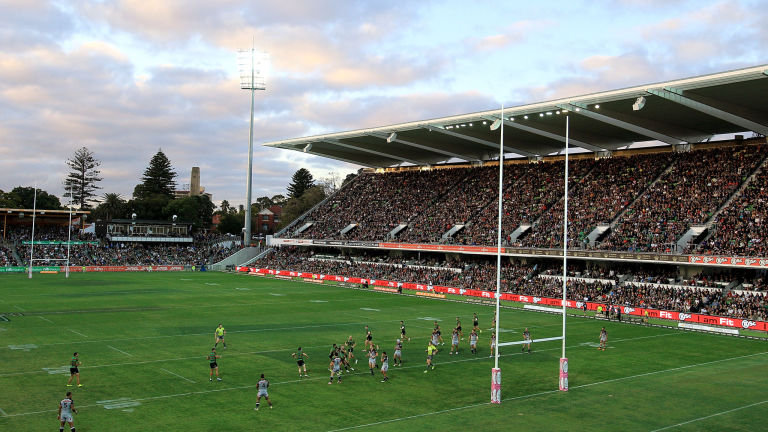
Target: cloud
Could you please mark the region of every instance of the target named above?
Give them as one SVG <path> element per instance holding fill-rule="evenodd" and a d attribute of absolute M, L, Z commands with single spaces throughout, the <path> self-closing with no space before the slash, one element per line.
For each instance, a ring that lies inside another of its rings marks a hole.
<path fill-rule="evenodd" d="M 506 27 L 502 33 L 494 34 L 475 39 L 471 39 L 468 43 L 473 50 L 490 51 L 502 49 L 514 44 L 519 44 L 526 40 L 531 33 L 544 28 L 551 27 L 551 22 L 547 20 L 521 20 L 513 23 Z"/>

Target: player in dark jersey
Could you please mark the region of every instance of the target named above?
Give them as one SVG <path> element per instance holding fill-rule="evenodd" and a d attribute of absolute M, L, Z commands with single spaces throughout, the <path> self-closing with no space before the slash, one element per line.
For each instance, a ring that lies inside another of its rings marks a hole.
<path fill-rule="evenodd" d="M 410 337 L 407 337 L 406 334 L 406 330 L 403 319 L 400 322 L 400 331 L 401 335 L 400 339 L 403 341 L 407 340 L 410 341 Z"/>
<path fill-rule="evenodd" d="M 473 328 L 477 333 L 481 332 L 481 330 L 479 327 L 479 319 L 477 313 L 473 313 Z"/>
<path fill-rule="evenodd" d="M 79 356 L 78 352 L 74 352 L 70 364 L 70 377 L 67 382 L 67 386 L 70 387 L 72 386 L 71 381 L 72 383 L 73 378 L 76 378 L 76 383 L 78 387 L 82 387 L 82 384 L 80 383 L 79 366 L 83 363 L 79 360 Z"/>
<path fill-rule="evenodd" d="M 329 353 L 329 359 L 332 363 L 334 357 L 336 356 L 338 350 L 337 349 L 337 344 L 334 343 Z M 331 370 L 330 366 L 329 368 L 329 372 Z"/>
<path fill-rule="evenodd" d="M 440 327 L 437 323 L 437 321 L 435 321 L 435 333 L 437 337 L 440 344 L 440 345 L 444 345 L 444 343 L 443 339 L 441 335 L 441 331 Z"/>
<path fill-rule="evenodd" d="M 342 367 L 343 367 L 345 372 L 349 373 L 351 371 L 349 370 L 354 371 L 354 368 L 351 368 L 351 366 L 347 358 L 348 356 L 344 345 L 339 345 L 338 348 L 338 355 L 341 360 Z"/>
<path fill-rule="evenodd" d="M 347 354 L 347 359 L 348 363 L 351 363 L 351 360 L 355 357 L 353 353 L 356 344 L 351 335 L 350 335 L 345 343 L 347 350 L 346 348 Z M 358 359 L 355 359 L 355 363 L 357 363 Z"/>
<path fill-rule="evenodd" d="M 273 406 L 268 394 L 269 381 L 266 379 L 264 374 L 261 374 L 261 378 L 257 384 L 258 389 L 256 406 L 254 410 L 258 411 L 260 406 L 260 400 L 263 396 L 268 403 L 271 410 Z"/>
<path fill-rule="evenodd" d="M 292 356 L 297 361 L 299 376 L 302 377 L 302 368 L 303 366 L 304 376 L 309 377 L 306 364 L 304 360 L 305 356 L 308 360 L 308 355 L 304 352 L 303 352 L 301 347 L 298 347 L 297 352 L 293 353 Z"/>
<path fill-rule="evenodd" d="M 365 348 L 368 349 L 374 345 L 372 341 L 372 334 L 370 330 L 368 330 L 366 335 L 365 338 Z"/>
<path fill-rule="evenodd" d="M 459 334 L 461 340 L 463 340 L 463 333 L 460 319 L 457 315 L 456 320 L 456 327 L 455 327 Z"/>
<path fill-rule="evenodd" d="M 207 356 L 210 366 L 209 381 L 212 381 L 213 375 L 215 371 L 217 381 L 221 381 L 221 378 L 219 377 L 219 373 L 217 361 L 220 357 L 220 355 L 216 355 L 215 346 Z"/>

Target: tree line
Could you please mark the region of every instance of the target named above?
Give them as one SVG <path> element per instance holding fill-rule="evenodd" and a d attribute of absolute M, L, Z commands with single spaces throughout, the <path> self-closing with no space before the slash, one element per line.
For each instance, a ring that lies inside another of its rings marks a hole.
<path fill-rule="evenodd" d="M 177 176 L 168 157 L 160 149 L 151 159 L 129 200 L 117 193 L 96 194 L 100 189 L 100 162 L 88 148 L 82 146 L 66 161 L 69 171 L 64 180 L 64 203 L 57 197 L 43 190 L 37 189 L 37 209 L 67 209 L 70 204 L 82 210 L 90 210 L 90 221 L 121 219 L 128 219 L 135 213 L 138 219 L 151 220 L 170 220 L 174 214 L 181 221 L 192 223 L 194 231 L 210 228 L 214 214 L 221 216 L 217 230 L 222 233 L 240 234 L 245 220 L 245 205 L 234 207 L 224 199 L 218 211 L 207 195 L 201 195 L 176 198 L 174 194 Z M 288 195 L 263 196 L 255 199 L 251 206 L 252 226 L 258 226 L 258 213 L 273 206 L 280 206 L 282 210 L 280 229 L 337 190 L 337 181 L 334 177 L 317 182 L 306 168 L 300 168 L 293 175 L 287 189 Z M 8 192 L 0 191 L 0 207 L 26 209 L 32 208 L 35 192 L 35 187 L 19 186 Z M 355 177 L 354 173 L 344 179 L 342 186 Z"/>

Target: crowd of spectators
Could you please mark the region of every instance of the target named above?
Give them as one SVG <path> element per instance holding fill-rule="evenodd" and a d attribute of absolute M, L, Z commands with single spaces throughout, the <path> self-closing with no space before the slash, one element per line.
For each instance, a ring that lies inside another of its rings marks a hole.
<path fill-rule="evenodd" d="M 569 247 L 637 252 L 679 253 L 677 242 L 691 226 L 708 222 L 712 216 L 744 182 L 764 158 L 765 145 L 719 147 L 675 153 L 665 151 L 599 159 L 575 158 L 570 162 L 569 213 Z M 492 245 L 496 243 L 498 206 L 497 193 L 498 167 L 488 166 L 362 174 L 303 220 L 314 224 L 302 233 L 293 232 L 288 236 L 302 238 L 355 240 L 388 240 L 387 235 L 399 224 L 409 225 L 395 236 L 394 241 L 413 243 L 450 243 L 468 245 Z M 516 163 L 504 165 L 502 238 L 504 245 L 537 248 L 562 248 L 563 188 L 564 161 L 547 161 L 536 163 Z M 698 249 L 704 253 L 756 256 L 768 256 L 765 239 L 768 235 L 768 174 L 761 172 L 715 221 L 715 232 Z M 602 240 L 590 243 L 587 236 L 600 224 L 611 224 L 612 228 Z M 533 227 L 513 242 L 512 234 L 523 223 Z M 450 238 L 442 239 L 443 235 L 457 224 L 465 226 Z M 340 231 L 351 224 L 358 225 L 343 236 Z"/>
<path fill-rule="evenodd" d="M 653 153 L 626 157 L 613 157 L 598 160 L 590 173 L 581 178 L 572 178 L 569 190 L 569 223 L 568 230 L 569 248 L 586 248 L 595 246 L 589 244 L 587 237 L 599 224 L 608 224 L 658 177 L 670 161 L 670 153 Z M 519 246 L 542 248 L 562 248 L 563 214 L 564 201 L 560 200 L 547 212 L 542 215 L 528 234 L 519 242 Z"/>
<path fill-rule="evenodd" d="M 605 249 L 650 252 L 676 253 L 676 243 L 690 226 L 705 223 L 753 171 L 764 155 L 764 146 L 743 146 L 739 147 L 727 147 L 697 151 L 676 155 L 672 168 L 668 171 L 632 204 L 616 224 L 608 237 L 599 247 Z"/>
<path fill-rule="evenodd" d="M 85 244 L 73 244 L 68 247 L 66 243 L 68 236 L 67 227 L 55 226 L 41 226 L 35 228 L 35 240 L 33 254 L 34 266 L 65 266 L 68 255 L 70 264 L 75 266 L 142 265 L 198 265 L 215 263 L 238 251 L 237 243 L 228 238 L 213 234 L 197 235 L 194 243 L 122 243 L 97 240 L 93 234 L 72 232 L 71 239 Z M 0 266 L 16 265 L 12 248 L 15 249 L 22 261 L 19 265 L 29 266 L 31 230 L 31 226 L 16 226 L 8 230 L 6 246 L 0 247 Z M 56 244 L 44 244 L 49 241 L 64 242 Z"/>
<path fill-rule="evenodd" d="M 503 188 L 502 211 L 502 222 L 503 238 L 508 241 L 514 230 L 524 223 L 532 224 L 543 214 L 551 209 L 563 197 L 564 187 L 564 161 L 557 161 L 523 165 L 513 165 L 513 170 Z M 456 239 L 456 243 L 472 245 L 491 245 L 496 243 L 497 236 L 498 200 L 493 200 L 472 222 L 472 224 L 459 233 Z M 577 179 L 583 177 L 593 168 L 595 163 L 594 159 L 578 159 L 569 165 L 569 179 Z"/>
<path fill-rule="evenodd" d="M 696 248 L 695 252 L 718 255 L 723 254 L 731 254 L 741 256 L 751 256 L 768 257 L 768 168 L 763 167 L 751 182 L 729 204 L 717 217 L 712 226 L 713 234 Z"/>
<path fill-rule="evenodd" d="M 654 276 L 646 274 L 642 268 L 626 280 L 642 283 L 619 283 L 617 275 L 609 270 L 594 267 L 570 270 L 569 275 L 576 275 L 568 279 L 568 298 L 580 301 L 584 300 L 629 306 L 726 316 L 738 318 L 765 320 L 768 298 L 751 291 L 728 291 L 723 289 L 660 285 L 676 278 L 669 272 Z M 311 250 L 289 247 L 275 250 L 255 263 L 258 267 L 279 270 L 285 270 L 428 284 L 461 288 L 494 290 L 496 281 L 496 260 L 475 259 L 467 262 L 442 262 L 416 261 L 410 258 L 339 257 L 315 255 Z M 558 276 L 557 265 L 523 265 L 513 260 L 505 260 L 502 267 L 502 284 L 504 292 L 543 297 L 558 298 L 562 297 L 562 279 L 558 277 L 543 277 L 547 274 Z"/>
<path fill-rule="evenodd" d="M 435 243 L 441 240 L 442 235 L 458 224 L 465 224 L 483 209 L 496 195 L 496 188 L 498 184 L 498 167 L 484 167 L 472 168 L 465 170 L 463 179 L 457 186 L 450 189 L 440 200 L 451 204 L 447 205 L 434 205 L 429 207 L 411 221 L 408 228 L 398 236 L 398 241 L 413 243 Z"/>
<path fill-rule="evenodd" d="M 17 265 L 13 255 L 12 251 L 11 251 L 5 247 L 0 246 L 0 267 L 7 266 L 12 266 Z"/>
<path fill-rule="evenodd" d="M 400 223 L 406 223 L 429 208 L 433 201 L 460 182 L 467 171 L 451 169 L 435 169 L 426 171 L 403 171 L 385 174 L 373 173 L 359 176 L 348 186 L 344 188 L 307 216 L 304 220 L 314 222 L 310 228 L 301 233 L 294 232 L 294 237 L 319 239 L 332 238 L 342 238 L 340 231 L 351 224 L 358 224 L 355 228 L 347 233 L 343 238 L 353 240 L 381 240 Z M 298 224 L 298 229 L 304 224 Z"/>

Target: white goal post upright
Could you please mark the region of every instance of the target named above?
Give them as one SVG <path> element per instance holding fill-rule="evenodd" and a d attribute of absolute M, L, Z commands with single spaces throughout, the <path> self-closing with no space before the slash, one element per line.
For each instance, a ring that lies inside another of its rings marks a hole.
<path fill-rule="evenodd" d="M 72 192 L 70 187 L 69 194 L 70 199 L 69 204 L 69 221 L 68 228 L 67 251 L 66 266 L 65 273 L 65 277 L 69 279 L 70 267 L 71 245 L 72 218 Z M 81 218 L 83 217 L 81 214 Z"/>
<path fill-rule="evenodd" d="M 32 228 L 30 246 L 30 254 L 29 267 L 28 278 L 31 279 L 32 277 L 33 258 L 34 242 L 35 227 L 36 211 L 36 201 L 37 183 L 34 187 L 33 202 L 33 209 Z"/>
<path fill-rule="evenodd" d="M 498 213 L 497 242 L 497 259 L 495 319 L 495 326 L 494 333 L 496 336 L 496 344 L 494 356 L 494 367 L 492 371 L 491 403 L 501 404 L 501 372 L 499 366 L 499 324 L 501 273 L 501 250 L 502 228 L 503 182 L 504 142 L 504 107 L 502 103 L 500 114 L 500 118 L 493 122 L 490 128 L 493 130 L 500 128 L 499 167 Z"/>
<path fill-rule="evenodd" d="M 568 187 L 569 157 L 568 153 L 569 147 L 569 115 L 566 115 L 565 148 L 564 200 L 563 242 L 563 275 L 562 298 L 562 352 L 560 360 L 559 387 L 559 391 L 568 391 L 568 360 L 566 356 L 566 319 L 567 315 L 566 310 L 567 272 L 567 254 L 568 232 Z"/>

